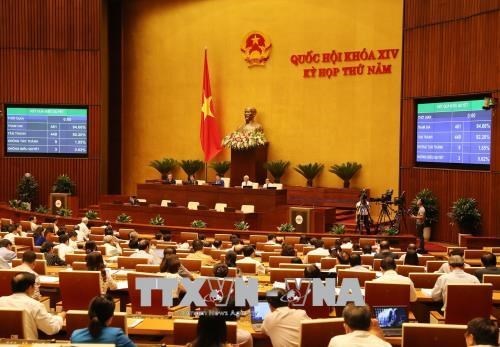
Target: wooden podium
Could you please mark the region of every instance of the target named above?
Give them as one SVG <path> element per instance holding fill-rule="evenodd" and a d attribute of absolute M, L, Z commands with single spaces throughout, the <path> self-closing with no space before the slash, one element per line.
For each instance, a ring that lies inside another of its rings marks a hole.
<path fill-rule="evenodd" d="M 265 145 L 246 150 L 237 150 L 231 149 L 231 185 L 234 186 L 240 185 L 243 180 L 243 176 L 247 174 L 250 178 L 250 181 L 260 183 L 258 184 L 263 184 L 267 176 L 267 171 L 264 167 L 264 164 L 267 160 L 268 142 Z"/>
<path fill-rule="evenodd" d="M 78 214 L 79 205 L 77 197 L 67 193 L 51 193 L 49 196 L 49 203 L 51 214 L 55 214 L 62 208 L 68 209 L 72 210 L 74 216 Z"/>
<path fill-rule="evenodd" d="M 296 207 L 290 207 L 289 212 L 289 221 L 295 228 L 295 232 L 306 233 L 311 232 L 311 215 L 314 208 Z"/>

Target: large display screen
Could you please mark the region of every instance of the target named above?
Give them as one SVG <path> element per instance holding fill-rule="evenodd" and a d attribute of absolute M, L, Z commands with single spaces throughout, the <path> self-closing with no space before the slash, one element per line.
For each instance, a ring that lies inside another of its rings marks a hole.
<path fill-rule="evenodd" d="M 88 146 L 87 130 L 88 126 L 88 108 L 84 107 L 76 107 L 34 106 L 8 105 L 6 108 L 6 135 L 5 154 L 8 156 L 54 156 L 83 157 L 87 156 Z"/>
<path fill-rule="evenodd" d="M 492 111 L 483 109 L 484 99 L 467 100 L 436 102 L 421 102 L 417 104 L 416 159 L 417 165 L 444 166 L 465 166 L 481 168 L 487 168 L 490 164 L 491 142 L 491 125 Z"/>

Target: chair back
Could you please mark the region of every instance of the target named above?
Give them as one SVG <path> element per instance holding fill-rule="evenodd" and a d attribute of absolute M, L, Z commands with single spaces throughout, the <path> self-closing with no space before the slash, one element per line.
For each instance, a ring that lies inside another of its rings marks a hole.
<path fill-rule="evenodd" d="M 31 223 L 30 221 L 22 220 L 21 219 L 20 223 L 22 227 L 22 230 L 25 231 L 31 231 Z"/>
<path fill-rule="evenodd" d="M 227 251 L 226 250 L 216 249 L 211 249 L 210 253 L 211 257 L 215 260 L 220 260 L 222 255 L 225 255 Z"/>
<path fill-rule="evenodd" d="M 493 285 L 489 283 L 484 284 L 448 284 L 447 289 L 447 299 L 445 317 L 445 324 L 466 324 L 472 319 L 478 317 L 489 318 L 491 314 L 492 304 Z"/>
<path fill-rule="evenodd" d="M 71 309 L 84 310 L 88 309 L 89 302 L 96 296 L 100 295 L 100 281 L 99 277 L 100 275 L 99 271 L 61 271 L 59 274 L 59 286 L 64 310 L 66 311 Z M 85 287 L 85 291 L 81 289 Z"/>
<path fill-rule="evenodd" d="M 363 254 L 360 256 L 361 258 L 362 265 L 366 265 L 373 266 L 374 262 L 374 255 L 368 254 Z"/>
<path fill-rule="evenodd" d="M 328 257 L 323 257 L 325 258 L 321 258 L 320 262 L 321 264 L 321 268 L 322 270 L 326 270 L 334 268 L 337 264 L 337 260 L 336 258 Z"/>
<path fill-rule="evenodd" d="M 324 243 L 324 247 L 327 248 L 333 248 L 335 244 L 335 241 L 339 239 L 340 238 L 334 237 L 323 237 L 320 239 L 322 239 Z"/>
<path fill-rule="evenodd" d="M 180 241 L 182 242 L 190 240 L 194 240 L 198 239 L 198 233 L 196 232 L 181 232 L 180 235 Z"/>
<path fill-rule="evenodd" d="M 280 267 L 280 264 L 283 263 L 291 263 L 292 259 L 296 258 L 292 256 L 284 256 L 278 255 L 280 256 L 270 256 L 269 259 L 269 267 Z"/>
<path fill-rule="evenodd" d="M 160 272 L 160 265 L 142 264 L 137 264 L 135 268 L 135 269 L 138 272 L 151 273 L 156 273 Z"/>
<path fill-rule="evenodd" d="M 427 288 L 432 289 L 434 286 L 438 278 L 444 274 L 436 273 L 425 273 L 421 272 L 415 273 L 409 272 L 408 276 L 412 281 L 414 283 L 414 287 L 417 288 Z"/>
<path fill-rule="evenodd" d="M 66 316 L 66 335 L 69 340 L 73 331 L 77 329 L 86 328 L 89 323 L 89 319 L 88 310 L 68 310 Z M 109 326 L 112 327 L 121 328 L 127 335 L 127 321 L 125 312 L 115 312 L 112 320 Z"/>
<path fill-rule="evenodd" d="M 135 229 L 127 228 L 119 228 L 118 232 L 119 234 L 119 238 L 124 240 L 128 240 L 129 238 L 129 234 L 134 231 L 135 231 Z"/>
<path fill-rule="evenodd" d="M 359 241 L 360 247 L 362 248 L 367 245 L 371 246 L 375 246 L 376 244 L 376 239 L 368 238 L 360 238 Z"/>
<path fill-rule="evenodd" d="M 80 262 L 74 261 L 76 262 L 73 262 L 71 267 L 72 267 L 73 270 L 83 271 L 87 271 L 87 267 L 86 262 Z"/>
<path fill-rule="evenodd" d="M 45 260 L 40 259 L 36 259 L 35 262 L 35 267 L 33 271 L 34 271 L 39 275 L 45 275 L 46 273 L 46 269 L 47 265 Z M 12 267 L 14 267 L 18 266 L 22 264 L 22 259 L 13 259 L 12 262 Z"/>
<path fill-rule="evenodd" d="M 224 177 L 220 178 L 224 181 L 224 186 L 225 188 L 229 188 L 230 186 L 230 178 L 226 177 Z"/>
<path fill-rule="evenodd" d="M 285 236 L 283 242 L 287 244 L 294 245 L 294 246 L 300 242 L 300 237 L 298 236 Z"/>
<path fill-rule="evenodd" d="M 72 265 L 72 263 L 76 261 L 81 262 L 86 262 L 86 254 L 68 254 L 70 253 L 66 254 L 65 259 L 66 264 L 71 265 Z"/>
<path fill-rule="evenodd" d="M 378 258 L 373 260 L 373 271 L 381 271 L 381 263 L 382 259 L 378 259 Z"/>
<path fill-rule="evenodd" d="M 25 339 L 24 324 L 25 314 L 23 309 L 13 308 L 0 308 L 0 317 L 2 317 L 2 324 L 0 324 L 0 338 L 13 339 Z"/>
<path fill-rule="evenodd" d="M 231 234 L 221 234 L 216 233 L 215 235 L 214 233 L 214 239 L 217 239 L 223 241 L 230 241 L 230 238 Z"/>
<path fill-rule="evenodd" d="M 226 207 L 227 207 L 227 204 L 225 203 L 216 203 L 215 206 L 215 210 L 218 212 L 224 212 Z"/>
<path fill-rule="evenodd" d="M 301 269 L 305 269 L 310 264 L 304 264 L 286 263 L 280 263 L 279 266 L 279 268 L 283 268 L 296 269 L 300 268 Z"/>
<path fill-rule="evenodd" d="M 198 259 L 191 259 L 185 258 L 181 258 L 179 259 L 182 265 L 189 271 L 198 272 L 201 270 L 202 260 Z"/>
<path fill-rule="evenodd" d="M 312 264 L 316 263 L 320 263 L 322 258 L 331 257 L 328 255 L 321 255 L 315 254 L 311 254 L 307 256 L 308 263 Z"/>
<path fill-rule="evenodd" d="M 343 326 L 344 318 L 322 318 L 324 319 L 305 320 L 301 321 L 299 347 L 320 346 L 328 346 L 330 339 L 335 336 L 345 334 L 345 331 Z"/>
<path fill-rule="evenodd" d="M 177 319 L 173 321 L 174 339 L 174 344 L 179 345 L 185 345 L 190 342 L 196 339 L 197 335 L 197 326 L 198 322 L 195 320 Z M 226 321 L 227 335 L 227 342 L 232 344 L 236 344 L 237 323 Z"/>
<path fill-rule="evenodd" d="M 240 270 L 242 274 L 255 275 L 257 272 L 257 264 L 255 263 L 246 263 L 236 262 L 236 267 Z"/>
<path fill-rule="evenodd" d="M 428 273 L 432 273 L 439 270 L 439 268 L 443 265 L 441 264 L 447 263 L 447 261 L 439 260 L 430 260 L 432 261 L 427 261 L 426 266 L 426 270 Z"/>
<path fill-rule="evenodd" d="M 358 279 L 360 286 L 363 287 L 365 286 L 365 282 L 368 281 L 374 280 L 376 277 L 376 272 L 374 271 L 354 271 L 347 269 L 342 269 L 337 271 L 337 286 L 341 286 L 344 278 L 354 278 Z"/>
<path fill-rule="evenodd" d="M 482 267 L 474 267 L 470 266 L 472 267 L 464 267 L 463 271 L 471 275 L 475 275 L 476 271 L 480 269 L 485 269 Z"/>
<path fill-rule="evenodd" d="M 488 253 L 488 251 L 484 250 L 480 250 L 472 249 L 474 250 L 469 249 L 465 249 L 464 252 L 464 261 L 466 262 L 469 260 L 480 260 L 481 256 Z"/>
<path fill-rule="evenodd" d="M 214 277 L 213 266 L 202 266 L 200 271 L 200 275 L 202 276 L 209 277 Z M 228 273 L 227 277 L 236 277 L 237 275 L 237 268 L 235 267 L 229 267 L 228 269 Z"/>
<path fill-rule="evenodd" d="M 500 275 L 486 274 L 484 274 L 483 277 L 483 283 L 489 283 L 493 285 L 493 290 L 498 291 L 500 291 Z"/>
<path fill-rule="evenodd" d="M 467 326 L 465 325 L 438 324 L 420 323 L 404 323 L 402 333 L 402 347 L 439 347 L 448 346 L 465 347 L 466 344 L 464 336 Z"/>
<path fill-rule="evenodd" d="M 263 248 L 263 251 L 268 252 L 281 252 L 282 247 L 281 245 L 269 244 L 265 244 Z"/>
<path fill-rule="evenodd" d="M 280 256 L 280 252 L 261 252 L 261 261 L 264 262 L 269 262 L 271 256 Z"/>
<path fill-rule="evenodd" d="M 375 306 L 403 306 L 408 307 L 410 302 L 410 284 L 383 283 L 371 281 L 367 281 L 365 284 L 365 302 L 372 307 Z"/>
<path fill-rule="evenodd" d="M 264 248 L 266 244 L 265 242 L 258 242 L 254 245 L 257 246 L 254 248 L 258 251 L 264 251 Z"/>
<path fill-rule="evenodd" d="M 24 246 L 29 247 L 30 251 L 34 249 L 34 238 L 32 237 L 22 237 L 18 236 L 14 238 L 14 242 L 16 246 Z"/>
<path fill-rule="evenodd" d="M 104 235 L 96 234 L 90 234 L 89 236 L 89 240 L 94 241 L 103 241 L 104 239 Z"/>
<path fill-rule="evenodd" d="M 138 264 L 148 264 L 148 258 L 132 257 L 122 256 L 118 256 L 117 259 L 117 264 L 118 268 L 129 269 L 135 269 Z"/>
<path fill-rule="evenodd" d="M 423 256 L 418 256 L 419 264 L 419 266 L 426 266 L 427 261 L 431 261 L 435 260 L 435 258 L 434 256 L 430 256 L 422 255 Z"/>
<path fill-rule="evenodd" d="M 316 248 L 313 246 L 304 246 L 303 249 L 303 255 L 307 255 L 310 251 L 314 250 Z"/>
<path fill-rule="evenodd" d="M 241 205 L 241 211 L 244 213 L 254 213 L 255 211 L 255 206 L 253 205 Z"/>
<path fill-rule="evenodd" d="M 19 271 L 8 269 L 0 269 L 0 296 L 7 296 L 12 294 L 11 285 L 12 278 L 17 274 L 19 273 Z"/>
<path fill-rule="evenodd" d="M 468 248 L 466 247 L 453 246 L 449 246 L 447 247 L 446 248 L 446 254 L 449 255 L 451 251 L 455 250 L 459 250 L 464 251 Z"/>
<path fill-rule="evenodd" d="M 262 242 L 264 243 L 268 241 L 268 239 L 267 235 L 260 235 L 253 234 L 249 235 L 249 243 L 251 244 L 255 244 L 258 242 Z"/>
<path fill-rule="evenodd" d="M 426 268 L 423 266 L 403 265 L 398 265 L 396 270 L 398 274 L 402 275 L 403 276 L 408 277 L 409 273 L 412 272 L 426 272 Z"/>
<path fill-rule="evenodd" d="M 271 283 L 278 282 L 285 282 L 285 279 L 290 278 L 290 279 L 297 278 L 301 278 L 304 276 L 304 272 L 303 268 L 296 269 L 280 268 L 271 268 L 269 269 L 270 275 L 270 281 Z"/>
<path fill-rule="evenodd" d="M 157 289 L 151 290 L 151 306 L 141 306 L 141 291 L 137 289 L 136 282 L 137 278 L 142 278 L 146 277 L 151 278 L 163 278 L 163 276 L 158 274 L 145 273 L 133 272 L 128 272 L 127 275 L 128 289 L 129 297 L 131 305 L 132 313 L 137 314 L 166 315 L 169 311 L 168 307 L 164 307 L 162 303 L 162 291 Z"/>
<path fill-rule="evenodd" d="M 105 227 L 91 227 L 90 230 L 91 234 L 98 235 L 104 235 Z"/>

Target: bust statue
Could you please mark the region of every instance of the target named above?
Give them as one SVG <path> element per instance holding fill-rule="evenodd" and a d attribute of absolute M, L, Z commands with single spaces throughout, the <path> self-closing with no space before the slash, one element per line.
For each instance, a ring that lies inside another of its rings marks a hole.
<path fill-rule="evenodd" d="M 263 132 L 263 128 L 262 125 L 255 121 L 255 117 L 257 113 L 256 108 L 252 107 L 246 107 L 244 111 L 245 123 L 245 124 L 240 127 L 237 131 L 240 132 L 253 132 L 258 131 Z"/>

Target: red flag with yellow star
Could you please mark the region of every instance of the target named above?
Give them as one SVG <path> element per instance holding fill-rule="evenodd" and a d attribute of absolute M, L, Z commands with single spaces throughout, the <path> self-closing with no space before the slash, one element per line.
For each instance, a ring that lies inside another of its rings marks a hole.
<path fill-rule="evenodd" d="M 211 91 L 207 58 L 207 53 L 205 49 L 203 82 L 201 115 L 200 136 L 201 147 L 204 152 L 205 162 L 207 162 L 217 155 L 222 150 L 221 145 L 221 140 L 218 125 L 216 121 L 214 108 Z"/>

